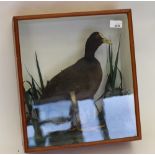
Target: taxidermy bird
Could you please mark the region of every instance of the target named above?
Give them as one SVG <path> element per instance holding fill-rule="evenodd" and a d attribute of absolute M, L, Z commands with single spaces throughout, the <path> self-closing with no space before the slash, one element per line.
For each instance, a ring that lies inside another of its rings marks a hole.
<path fill-rule="evenodd" d="M 40 103 L 57 102 L 55 101 L 66 100 L 71 100 L 70 114 L 71 122 L 71 129 L 81 129 L 80 118 L 78 108 L 77 100 L 89 99 L 93 99 L 95 94 L 99 87 L 102 79 L 102 70 L 99 62 L 95 57 L 95 53 L 99 46 L 100 46 L 105 43 L 110 44 L 111 44 L 111 41 L 102 36 L 99 32 L 93 32 L 89 37 L 86 42 L 85 49 L 85 53 L 84 57 L 80 59 L 74 64 L 63 70 L 49 81 L 44 89 L 43 93 L 40 99 Z"/>
<path fill-rule="evenodd" d="M 49 102 L 61 100 L 70 100 L 70 94 L 72 91 L 76 95 L 76 99 L 78 100 L 89 99 L 93 99 L 94 95 L 96 92 L 101 82 L 102 78 L 102 70 L 99 62 L 95 57 L 95 53 L 99 46 L 105 43 L 107 44 L 111 44 L 111 41 L 102 36 L 99 32 L 93 32 L 89 37 L 86 42 L 85 49 L 85 53 L 84 57 L 80 59 L 74 64 L 63 70 L 49 81 L 46 86 L 43 92 L 43 94 L 41 98 L 41 101 L 45 102 Z"/>

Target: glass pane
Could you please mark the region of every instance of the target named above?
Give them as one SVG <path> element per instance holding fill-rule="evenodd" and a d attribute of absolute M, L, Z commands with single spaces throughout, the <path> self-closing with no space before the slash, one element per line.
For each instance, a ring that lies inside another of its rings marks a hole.
<path fill-rule="evenodd" d="M 19 22 L 20 43 L 22 64 L 23 82 L 25 90 L 25 100 L 27 123 L 27 131 L 29 147 L 46 146 L 54 146 L 84 142 L 89 142 L 122 138 L 137 136 L 135 113 L 135 109 L 131 59 L 127 14 L 118 14 L 116 15 L 107 15 L 76 17 L 70 17 L 53 19 L 35 20 L 25 20 Z"/>

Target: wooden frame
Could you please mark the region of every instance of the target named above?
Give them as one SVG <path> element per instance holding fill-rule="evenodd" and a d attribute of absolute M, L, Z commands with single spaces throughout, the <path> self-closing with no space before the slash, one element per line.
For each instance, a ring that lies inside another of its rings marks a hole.
<path fill-rule="evenodd" d="M 55 149 L 59 149 L 75 147 L 88 146 L 90 146 L 98 144 L 105 144 L 122 142 L 126 142 L 135 140 L 139 140 L 142 138 L 141 134 L 140 115 L 139 109 L 138 92 L 137 79 L 136 70 L 135 55 L 134 42 L 133 33 L 132 18 L 132 14 L 130 9 L 125 9 L 121 10 L 111 10 L 99 11 L 81 12 L 63 13 L 49 14 L 35 15 L 21 16 L 17 16 L 13 17 L 13 22 L 15 39 L 16 53 L 16 58 L 17 64 L 19 85 L 20 99 L 20 105 L 22 118 L 23 134 L 23 140 L 25 152 L 40 152 L 47 151 Z M 26 128 L 26 118 L 25 114 L 24 97 L 23 92 L 24 92 L 22 83 L 23 83 L 22 71 L 21 62 L 20 46 L 19 37 L 19 31 L 18 22 L 22 20 L 32 20 L 50 18 L 68 17 L 85 16 L 105 15 L 109 15 L 110 14 L 127 14 L 128 22 L 129 33 L 130 45 L 132 69 L 133 80 L 133 84 L 135 99 L 134 97 L 135 103 L 136 120 L 137 130 L 137 136 L 133 137 L 124 138 L 108 140 L 93 142 L 89 142 L 85 143 L 75 144 L 60 146 L 51 146 L 45 147 L 29 148 L 28 146 L 28 142 Z"/>

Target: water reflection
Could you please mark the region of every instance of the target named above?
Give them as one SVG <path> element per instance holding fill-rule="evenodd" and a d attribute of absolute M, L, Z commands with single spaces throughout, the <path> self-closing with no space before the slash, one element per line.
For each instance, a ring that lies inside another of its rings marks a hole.
<path fill-rule="evenodd" d="M 103 106 L 104 104 L 104 107 L 99 114 L 94 103 L 94 101 L 89 99 L 81 101 L 78 101 L 79 117 L 80 117 L 81 129 L 76 129 L 78 130 L 71 129 L 71 120 L 70 115 L 71 101 L 59 101 L 59 102 L 35 106 L 33 108 L 38 110 L 39 119 L 36 126 L 38 129 L 36 130 L 34 126 L 28 125 L 27 129 L 28 133 L 29 145 L 30 147 L 41 146 L 49 146 L 69 144 L 84 142 L 100 141 L 101 140 L 127 137 L 136 135 L 136 128 L 135 117 L 134 104 L 133 95 L 128 95 L 124 96 L 121 96 L 108 98 L 101 102 Z"/>

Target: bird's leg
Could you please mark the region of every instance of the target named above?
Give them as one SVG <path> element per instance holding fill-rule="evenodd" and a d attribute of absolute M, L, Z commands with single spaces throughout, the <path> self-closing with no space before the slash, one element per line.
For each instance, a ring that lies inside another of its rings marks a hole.
<path fill-rule="evenodd" d="M 103 114 L 104 116 L 104 111 L 102 110 L 104 110 L 101 98 L 100 100 L 94 101 L 95 106 L 97 111 L 98 116 L 101 117 L 102 117 Z"/>
<path fill-rule="evenodd" d="M 73 90 L 71 93 L 70 91 L 71 105 L 70 113 L 71 119 L 71 129 L 77 129 L 81 128 L 80 119 L 78 107 L 78 104 L 75 93 Z"/>
<path fill-rule="evenodd" d="M 107 124 L 105 118 L 105 113 L 104 108 L 103 99 L 100 100 L 96 102 L 95 103 L 96 109 L 97 107 L 98 115 L 99 123 L 103 131 L 103 135 L 105 140 L 106 140 L 110 139 L 109 132 L 107 126 Z"/>

